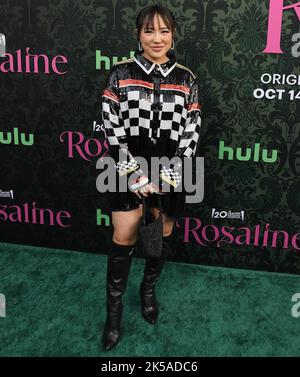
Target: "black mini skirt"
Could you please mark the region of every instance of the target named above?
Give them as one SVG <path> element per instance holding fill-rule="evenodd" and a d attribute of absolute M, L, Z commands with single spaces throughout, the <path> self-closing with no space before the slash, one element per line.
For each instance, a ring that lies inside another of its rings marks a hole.
<path fill-rule="evenodd" d="M 161 199 L 162 212 L 176 220 L 184 215 L 185 194 L 181 192 L 172 192 L 159 195 Z M 109 207 L 110 211 L 129 211 L 138 208 L 142 201 L 137 195 L 131 192 L 115 192 L 113 193 L 108 193 Z M 158 194 L 152 194 L 145 198 L 148 206 L 150 207 L 157 208 L 158 206 Z"/>

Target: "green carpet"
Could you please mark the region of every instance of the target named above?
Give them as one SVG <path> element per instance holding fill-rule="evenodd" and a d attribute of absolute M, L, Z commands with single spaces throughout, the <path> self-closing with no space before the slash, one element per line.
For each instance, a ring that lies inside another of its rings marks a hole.
<path fill-rule="evenodd" d="M 155 326 L 149 324 L 141 317 L 138 287 L 142 276 L 144 259 L 134 258 L 124 301 L 124 309 L 122 325 L 122 339 L 115 349 L 108 352 L 103 351 L 101 343 L 102 330 L 105 319 L 105 292 L 106 256 L 100 255 L 2 243 L 0 247 L 0 292 L 6 297 L 6 317 L 0 317 L 0 356 L 300 356 L 300 319 L 291 316 L 292 294 L 300 291 L 300 276 L 292 275 L 220 268 L 167 262 L 156 290 L 160 308 L 159 320 Z"/>

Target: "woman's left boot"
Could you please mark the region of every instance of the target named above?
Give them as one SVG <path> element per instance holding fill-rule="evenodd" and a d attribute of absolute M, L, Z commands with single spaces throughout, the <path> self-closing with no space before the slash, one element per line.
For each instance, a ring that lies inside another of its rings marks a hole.
<path fill-rule="evenodd" d="M 146 258 L 145 266 L 144 271 L 144 276 L 142 281 L 140 285 L 141 309 L 142 315 L 146 321 L 151 324 L 155 324 L 157 320 L 158 314 L 158 306 L 157 301 L 155 295 L 155 286 L 160 277 L 162 269 L 166 259 L 168 250 L 169 237 L 163 237 L 163 247 L 161 256 L 157 258 L 151 257 Z"/>

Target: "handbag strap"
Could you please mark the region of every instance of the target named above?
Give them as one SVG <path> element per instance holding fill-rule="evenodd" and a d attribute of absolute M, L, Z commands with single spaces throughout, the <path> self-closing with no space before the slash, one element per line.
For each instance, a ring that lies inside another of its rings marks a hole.
<path fill-rule="evenodd" d="M 142 225 L 145 225 L 146 223 L 146 207 L 147 203 L 146 201 L 146 197 L 143 196 L 142 201 Z M 161 195 L 157 194 L 153 194 L 153 195 L 157 195 L 158 201 L 159 216 L 161 215 L 162 209 L 161 199 Z"/>
<path fill-rule="evenodd" d="M 146 210 L 146 201 L 144 196 L 142 199 L 142 221 L 141 219 L 142 225 L 145 225 L 146 221 L 146 216 L 145 218 Z"/>

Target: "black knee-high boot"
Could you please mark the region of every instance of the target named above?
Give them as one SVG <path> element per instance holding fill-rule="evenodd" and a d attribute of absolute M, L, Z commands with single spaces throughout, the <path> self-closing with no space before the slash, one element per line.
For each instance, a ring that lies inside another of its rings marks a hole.
<path fill-rule="evenodd" d="M 145 319 L 147 321 L 152 324 L 156 323 L 158 315 L 158 306 L 157 301 L 155 295 L 155 285 L 159 279 L 164 264 L 168 253 L 169 246 L 171 239 L 171 235 L 167 237 L 163 237 L 163 247 L 161 256 L 158 258 L 146 258 L 145 266 L 144 271 L 144 276 L 142 281 L 140 285 L 141 309 L 142 315 Z"/>
<path fill-rule="evenodd" d="M 107 277 L 106 296 L 107 316 L 102 339 L 105 350 L 109 350 L 115 346 L 120 341 L 120 330 L 122 314 L 123 311 L 122 296 L 126 289 L 130 269 L 134 250 L 134 246 L 119 245 L 113 242 L 112 250 L 108 256 L 107 267 Z"/>

